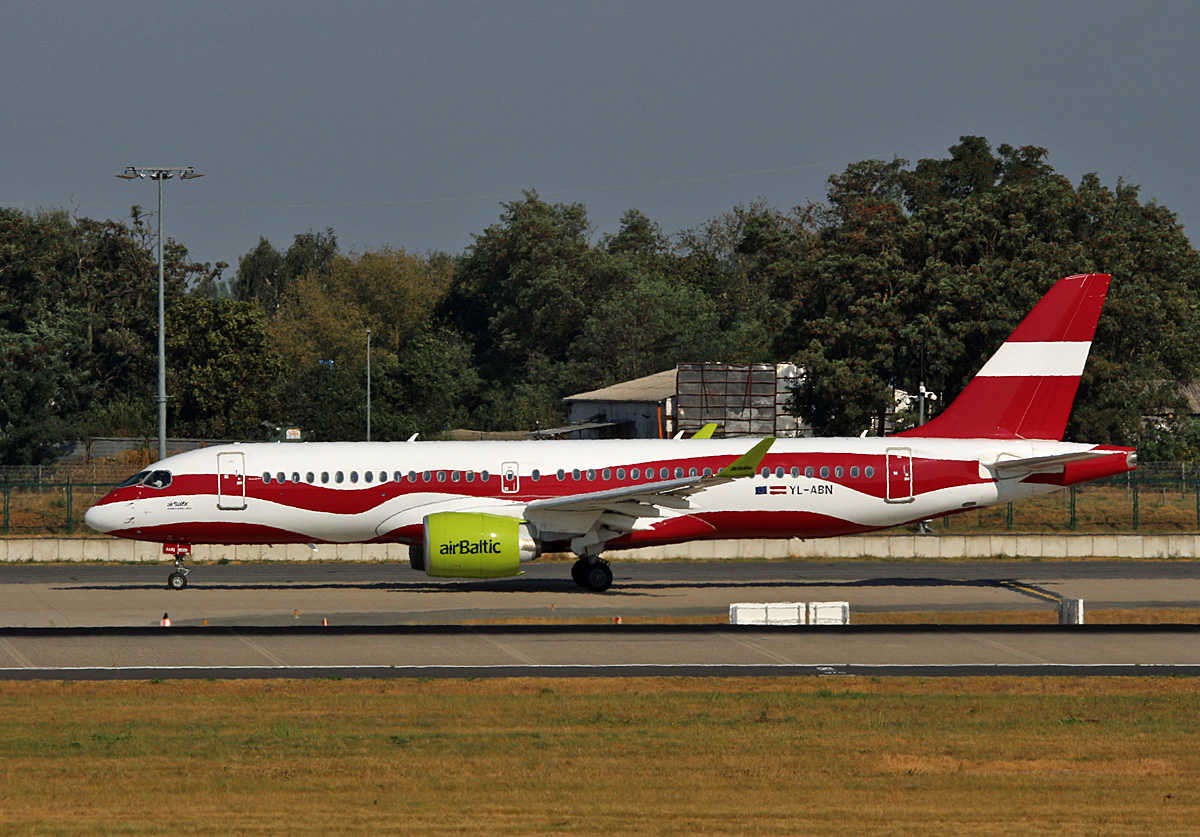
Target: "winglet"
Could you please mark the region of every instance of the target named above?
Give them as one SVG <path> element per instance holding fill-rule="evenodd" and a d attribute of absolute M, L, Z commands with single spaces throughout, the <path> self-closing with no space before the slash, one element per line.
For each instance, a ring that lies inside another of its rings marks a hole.
<path fill-rule="evenodd" d="M 711 439 L 717 427 L 717 423 L 707 423 L 690 438 L 694 439 Z"/>
<path fill-rule="evenodd" d="M 747 452 L 717 473 L 716 478 L 721 479 L 734 479 L 752 476 L 764 458 L 768 450 L 775 441 L 775 437 L 768 437 L 759 442 Z"/>

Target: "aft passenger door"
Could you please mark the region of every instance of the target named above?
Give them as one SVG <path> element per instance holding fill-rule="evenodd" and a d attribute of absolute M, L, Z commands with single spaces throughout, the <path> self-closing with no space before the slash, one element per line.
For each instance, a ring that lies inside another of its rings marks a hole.
<path fill-rule="evenodd" d="M 906 448 L 893 448 L 886 451 L 886 471 L 887 487 L 886 501 L 894 503 L 905 503 L 914 501 L 913 490 L 912 461 L 911 449 Z"/>
<path fill-rule="evenodd" d="M 218 492 L 217 505 L 220 510 L 244 510 L 247 506 L 245 495 L 245 473 L 244 454 L 240 452 L 225 452 L 217 454 L 217 494 Z"/>

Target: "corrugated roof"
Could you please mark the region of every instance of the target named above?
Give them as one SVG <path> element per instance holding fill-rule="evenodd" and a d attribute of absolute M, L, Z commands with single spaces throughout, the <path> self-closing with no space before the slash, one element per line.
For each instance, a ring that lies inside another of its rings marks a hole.
<path fill-rule="evenodd" d="M 672 368 L 664 371 L 640 378 L 616 384 L 605 388 L 566 397 L 563 401 L 655 402 L 662 401 L 676 394 L 676 370 Z"/>

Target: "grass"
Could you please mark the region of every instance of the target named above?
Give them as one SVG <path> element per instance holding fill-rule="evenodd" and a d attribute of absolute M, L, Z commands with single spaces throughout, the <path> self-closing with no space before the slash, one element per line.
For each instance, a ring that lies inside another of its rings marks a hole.
<path fill-rule="evenodd" d="M 1200 812 L 1200 684 L 1190 679 L 669 679 L 508 679 L 471 681 L 41 682 L 0 684 L 0 833 L 8 835 L 77 834 L 577 834 L 1192 834 Z"/>

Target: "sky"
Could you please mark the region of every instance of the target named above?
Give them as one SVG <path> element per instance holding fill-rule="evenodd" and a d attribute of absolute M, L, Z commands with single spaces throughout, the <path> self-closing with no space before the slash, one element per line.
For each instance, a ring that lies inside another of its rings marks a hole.
<path fill-rule="evenodd" d="M 200 261 L 236 263 L 264 237 L 283 250 L 303 231 L 333 229 L 344 252 L 392 247 L 459 254 L 528 189 L 553 202 L 583 203 L 598 237 L 617 230 L 622 213 L 637 208 L 671 235 L 760 198 L 782 210 L 824 198 L 828 177 L 863 159 L 944 157 L 961 135 L 983 135 L 993 144 L 1044 146 L 1051 166 L 1074 181 L 1092 171 L 1109 187 L 1123 179 L 1176 213 L 1193 239 L 1200 230 L 1200 185 L 1194 129 L 1200 108 L 1200 4 L 1179 2 L 707 2 L 451 2 L 44 2 L 7 3 L 0 18 L 0 206 L 29 210 L 63 208 L 91 218 L 125 218 L 134 203 L 153 211 L 158 199 L 154 182 L 117 179 L 126 166 L 193 166 L 204 178 L 164 183 L 164 228 Z"/>

